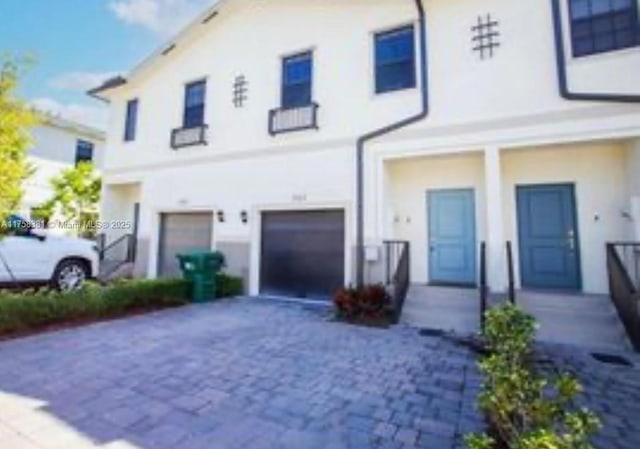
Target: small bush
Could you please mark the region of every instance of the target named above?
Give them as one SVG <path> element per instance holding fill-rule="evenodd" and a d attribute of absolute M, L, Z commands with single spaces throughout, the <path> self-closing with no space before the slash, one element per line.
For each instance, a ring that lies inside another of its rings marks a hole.
<path fill-rule="evenodd" d="M 355 320 L 376 318 L 381 318 L 387 315 L 389 311 L 390 298 L 384 286 L 380 285 L 371 285 L 358 289 L 349 287 L 341 289 L 334 294 L 333 300 L 338 318 L 351 321 Z"/>
<path fill-rule="evenodd" d="M 242 278 L 236 277 L 221 273 L 216 275 L 216 298 L 228 298 L 232 297 L 241 296 L 244 292 L 244 283 Z"/>
<path fill-rule="evenodd" d="M 133 280 L 117 282 L 106 287 L 102 287 L 95 284 L 87 284 L 80 290 L 66 293 L 50 290 L 29 290 L 20 292 L 0 291 L 0 331 L 2 335 L 33 330 L 51 325 L 77 320 L 106 318 L 121 315 L 130 311 L 177 306 L 187 304 L 189 296 L 189 283 L 182 280 Z"/>
<path fill-rule="evenodd" d="M 539 373 L 534 362 L 533 345 L 535 330 L 535 321 L 516 306 L 504 305 L 493 309 L 487 313 L 485 337 L 490 354 L 478 364 L 485 377 L 485 383 L 478 399 L 480 407 L 487 417 L 490 433 L 467 436 L 467 446 L 471 449 L 590 449 L 589 438 L 599 427 L 598 419 L 587 409 L 579 409 L 574 404 L 574 399 L 581 391 L 581 386 L 575 378 L 565 373 L 552 376 Z"/>

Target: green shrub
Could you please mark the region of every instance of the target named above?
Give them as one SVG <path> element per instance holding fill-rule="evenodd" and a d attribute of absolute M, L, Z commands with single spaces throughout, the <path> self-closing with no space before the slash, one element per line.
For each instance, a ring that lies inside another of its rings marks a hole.
<path fill-rule="evenodd" d="M 29 290 L 20 292 L 0 291 L 0 334 L 7 334 L 31 330 L 54 324 L 83 319 L 98 319 L 121 315 L 129 311 L 176 306 L 187 304 L 189 296 L 189 284 L 182 280 L 132 280 L 118 282 L 105 287 L 87 283 L 81 290 L 65 293 L 53 290 Z"/>
<path fill-rule="evenodd" d="M 216 298 L 227 298 L 231 297 L 240 296 L 244 293 L 244 283 L 242 278 L 236 277 L 221 273 L 216 275 Z"/>
<path fill-rule="evenodd" d="M 485 337 L 490 354 L 478 364 L 485 377 L 483 389 L 478 399 L 480 407 L 487 417 L 490 428 L 489 434 L 471 435 L 466 438 L 469 449 L 588 449 L 593 447 L 588 443 L 589 437 L 598 429 L 599 421 L 589 410 L 576 408 L 573 400 L 581 391 L 581 386 L 575 378 L 565 373 L 553 376 L 540 373 L 535 366 L 533 348 L 536 321 L 517 307 L 510 305 L 495 307 L 487 313 Z"/>

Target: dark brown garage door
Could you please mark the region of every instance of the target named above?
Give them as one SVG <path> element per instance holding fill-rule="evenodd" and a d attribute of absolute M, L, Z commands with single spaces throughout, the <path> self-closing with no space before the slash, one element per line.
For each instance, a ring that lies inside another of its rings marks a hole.
<path fill-rule="evenodd" d="M 172 214 L 161 214 L 159 253 L 158 265 L 159 276 L 165 278 L 172 278 L 181 276 L 179 265 L 176 255 L 194 251 L 210 251 L 212 246 L 212 235 L 213 217 L 212 213 L 170 213 Z"/>
<path fill-rule="evenodd" d="M 344 212 L 337 210 L 325 210 L 321 211 L 302 211 L 272 212 L 264 213 L 262 217 L 261 286 L 261 294 L 328 300 L 333 292 L 344 284 Z"/>

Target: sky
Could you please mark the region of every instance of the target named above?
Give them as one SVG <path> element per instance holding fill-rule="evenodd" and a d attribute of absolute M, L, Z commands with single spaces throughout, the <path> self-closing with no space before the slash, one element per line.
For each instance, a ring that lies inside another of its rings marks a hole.
<path fill-rule="evenodd" d="M 105 105 L 87 96 L 85 92 L 108 78 L 118 74 L 125 74 L 173 36 L 186 24 L 215 0 L 0 0 L 0 55 L 6 54 L 32 57 L 35 61 L 23 78 L 19 91 L 20 96 L 38 108 L 88 125 L 104 128 L 106 124 L 107 109 Z"/>

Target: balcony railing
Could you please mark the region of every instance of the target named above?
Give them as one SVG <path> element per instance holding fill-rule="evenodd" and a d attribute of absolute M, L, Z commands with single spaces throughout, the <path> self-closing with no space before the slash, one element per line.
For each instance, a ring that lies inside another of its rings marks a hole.
<path fill-rule="evenodd" d="M 274 109 L 269 111 L 269 132 L 272 136 L 278 134 L 313 129 L 318 129 L 318 122 L 317 118 L 319 105 L 314 103 L 305 106 L 292 108 L 284 108 Z"/>
<path fill-rule="evenodd" d="M 197 145 L 207 145 L 208 129 L 208 125 L 202 125 L 197 127 L 181 128 L 172 130 L 171 135 L 171 147 L 174 149 Z"/>

